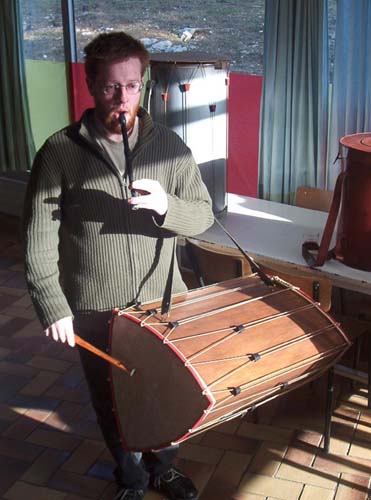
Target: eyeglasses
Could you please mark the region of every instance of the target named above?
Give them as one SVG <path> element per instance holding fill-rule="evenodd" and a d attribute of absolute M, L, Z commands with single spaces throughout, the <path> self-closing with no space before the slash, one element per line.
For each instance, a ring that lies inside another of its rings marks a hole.
<path fill-rule="evenodd" d="M 121 89 L 124 87 L 128 95 L 135 95 L 139 93 L 142 89 L 144 85 L 140 82 L 136 81 L 122 85 L 117 83 L 113 84 L 108 84 L 103 86 L 102 89 L 103 94 L 110 97 L 119 92 L 121 93 Z"/>

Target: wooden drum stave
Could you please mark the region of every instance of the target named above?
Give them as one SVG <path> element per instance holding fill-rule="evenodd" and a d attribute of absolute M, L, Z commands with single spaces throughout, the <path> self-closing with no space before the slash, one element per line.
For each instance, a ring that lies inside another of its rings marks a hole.
<path fill-rule="evenodd" d="M 342 330 L 320 306 L 298 289 L 275 277 L 275 286 L 267 286 L 256 276 L 231 280 L 174 296 L 171 318 L 162 318 L 160 313 L 161 301 L 119 311 L 113 316 L 110 328 L 110 354 L 137 371 L 130 378 L 111 365 L 112 390 L 116 415 L 124 447 L 133 451 L 157 449 L 181 442 L 196 434 L 244 413 L 319 376 L 340 358 L 351 343 Z"/>

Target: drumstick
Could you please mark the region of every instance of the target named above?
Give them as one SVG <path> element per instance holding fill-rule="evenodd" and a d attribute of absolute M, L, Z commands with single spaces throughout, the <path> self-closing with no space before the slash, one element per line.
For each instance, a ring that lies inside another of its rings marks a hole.
<path fill-rule="evenodd" d="M 82 339 L 82 338 L 75 334 L 75 342 L 80 346 L 104 359 L 127 373 L 131 376 L 133 376 L 135 372 L 135 368 L 129 371 L 122 362 L 117 359 L 112 357 L 94 346 L 90 343 Z"/>

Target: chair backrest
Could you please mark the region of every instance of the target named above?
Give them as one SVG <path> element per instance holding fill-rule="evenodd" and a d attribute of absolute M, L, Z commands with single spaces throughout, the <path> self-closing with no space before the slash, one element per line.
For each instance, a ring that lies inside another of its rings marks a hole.
<path fill-rule="evenodd" d="M 305 208 L 326 212 L 329 212 L 333 196 L 333 191 L 316 188 L 305 186 L 298 186 L 296 193 L 296 205 L 300 207 Z"/>
<path fill-rule="evenodd" d="M 215 244 L 204 242 L 191 238 L 187 238 L 186 242 L 188 254 L 192 263 L 195 274 L 201 276 L 204 284 L 206 285 L 227 280 L 235 277 L 248 276 L 252 274 L 251 268 L 248 262 L 241 254 L 238 249 L 220 246 Z M 311 271 L 291 269 L 290 270 L 284 269 L 279 266 L 269 266 L 257 262 L 261 269 L 267 274 L 273 276 L 277 276 L 291 284 L 298 287 L 304 292 L 318 302 L 325 311 L 329 310 L 331 306 L 332 285 L 331 280 L 325 277 L 319 277 Z"/>

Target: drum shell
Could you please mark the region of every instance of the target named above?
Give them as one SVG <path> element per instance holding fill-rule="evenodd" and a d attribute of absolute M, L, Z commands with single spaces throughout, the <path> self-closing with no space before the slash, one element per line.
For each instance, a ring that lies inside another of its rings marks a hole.
<path fill-rule="evenodd" d="M 361 144 L 364 140 L 370 138 L 370 134 L 356 134 L 342 138 L 341 143 L 348 148 L 346 157 L 345 176 L 342 191 L 342 198 L 341 209 L 338 226 L 335 253 L 337 258 L 348 266 L 367 271 L 371 271 L 371 156 L 371 149 Z"/>
<path fill-rule="evenodd" d="M 172 54 L 170 59 L 163 55 L 152 55 L 150 65 L 150 93 L 147 89 L 148 110 L 154 120 L 172 129 L 181 137 L 191 150 L 196 162 L 199 166 L 202 178 L 212 198 L 214 214 L 218 215 L 226 210 L 227 127 L 228 113 L 227 107 L 228 95 L 228 66 L 227 61 L 220 61 L 216 59 L 187 57 L 183 54 Z"/>
<path fill-rule="evenodd" d="M 157 312 L 153 312 L 161 304 L 152 302 L 141 311 L 132 308 L 112 319 L 112 355 L 119 358 L 126 366 L 137 369 L 133 378 L 120 374 L 116 368 L 112 368 L 113 396 L 123 443 L 126 449 L 137 451 L 163 447 L 186 439 L 213 426 L 235 417 L 259 404 L 284 393 L 318 376 L 339 358 L 349 346 L 349 341 L 329 316 L 301 292 L 293 289 L 279 289 L 277 294 L 255 277 L 230 281 L 177 296 L 173 304 L 171 323 L 162 320 Z M 243 324 L 250 326 L 238 331 Z M 243 391 L 232 392 L 240 387 Z"/>

